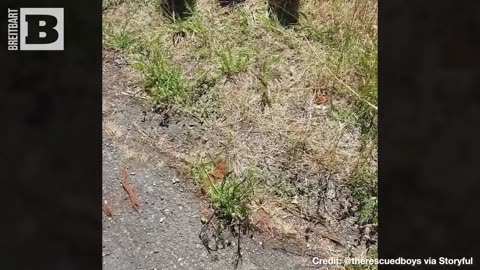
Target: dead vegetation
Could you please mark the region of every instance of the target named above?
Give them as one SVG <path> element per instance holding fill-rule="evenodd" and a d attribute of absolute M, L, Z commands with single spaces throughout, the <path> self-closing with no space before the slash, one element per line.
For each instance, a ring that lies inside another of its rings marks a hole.
<path fill-rule="evenodd" d="M 168 131 L 170 124 L 187 119 L 192 123 L 183 127 L 186 140 L 176 135 L 170 140 L 191 164 L 193 177 L 221 215 L 237 221 L 247 218 L 270 239 L 284 238 L 301 246 L 303 250 L 315 250 L 330 254 L 350 254 L 367 257 L 367 248 L 376 244 L 377 178 L 377 2 L 372 0 L 361 1 L 329 0 L 303 0 L 300 4 L 298 26 L 285 28 L 279 20 L 269 14 L 268 1 L 250 0 L 223 9 L 215 0 L 199 0 L 189 16 L 173 21 L 161 14 L 161 2 L 150 0 L 126 0 L 103 4 L 108 7 L 104 15 L 104 45 L 120 51 L 143 76 L 143 86 L 157 104 L 169 111 L 159 110 L 170 119 L 159 127 Z"/>

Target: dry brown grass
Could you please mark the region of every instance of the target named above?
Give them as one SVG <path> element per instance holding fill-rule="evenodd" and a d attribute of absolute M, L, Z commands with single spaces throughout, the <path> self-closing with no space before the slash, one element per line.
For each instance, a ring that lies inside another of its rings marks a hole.
<path fill-rule="evenodd" d="M 178 111 L 202 120 L 202 140 L 195 140 L 183 150 L 192 164 L 200 160 L 214 160 L 221 158 L 228 160 L 234 173 L 239 175 L 250 170 L 255 172 L 259 196 L 269 196 L 282 204 L 293 205 L 308 215 L 317 215 L 318 203 L 323 195 L 321 187 L 333 185 L 331 200 L 346 200 L 355 213 L 352 218 L 340 217 L 351 210 L 336 213 L 339 207 L 326 208 L 327 224 L 340 233 L 348 234 L 352 230 L 346 229 L 353 218 L 357 219 L 367 198 L 376 197 L 376 142 L 377 88 L 376 84 L 377 22 L 377 1 L 301 0 L 299 25 L 294 28 L 284 28 L 266 15 L 267 0 L 249 0 L 233 9 L 220 8 L 215 0 L 199 0 L 193 16 L 173 24 L 159 14 L 158 5 L 151 1 L 129 1 L 105 12 L 105 44 L 114 48 L 116 43 L 133 64 L 140 62 L 152 68 L 151 50 L 158 50 L 167 67 L 178 67 L 181 73 L 173 79 L 183 82 L 188 95 L 161 101 L 172 103 Z M 267 212 L 274 224 L 284 223 L 285 217 L 272 208 Z M 163 82 L 151 91 L 175 93 L 175 87 Z M 292 222 L 279 227 L 306 225 Z M 140 68 L 146 77 L 153 75 Z M 153 77 L 152 81 L 165 79 Z"/>

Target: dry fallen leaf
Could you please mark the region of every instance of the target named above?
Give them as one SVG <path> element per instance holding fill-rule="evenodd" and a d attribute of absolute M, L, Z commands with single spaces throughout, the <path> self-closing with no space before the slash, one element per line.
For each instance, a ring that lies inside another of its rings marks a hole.
<path fill-rule="evenodd" d="M 256 228 L 261 232 L 265 233 L 268 232 L 272 234 L 272 223 L 270 215 L 264 210 L 264 209 L 260 208 L 252 214 L 252 218 Z"/>
<path fill-rule="evenodd" d="M 102 209 L 106 216 L 111 217 L 112 217 L 112 213 L 111 209 L 107 206 L 107 201 L 105 200 L 106 201 L 102 201 Z"/>
<path fill-rule="evenodd" d="M 215 180 L 223 180 L 227 171 L 227 165 L 224 160 L 223 162 L 222 160 L 217 162 L 213 171 L 211 175 Z"/>
<path fill-rule="evenodd" d="M 315 103 L 316 105 L 320 105 L 326 103 L 328 101 L 328 97 L 323 93 L 320 91 L 316 91 L 315 94 Z"/>
<path fill-rule="evenodd" d="M 134 210 L 138 212 L 139 205 L 137 196 L 132 187 L 127 181 L 127 170 L 124 168 L 122 172 L 121 179 L 121 184 L 123 188 L 127 194 Z"/>

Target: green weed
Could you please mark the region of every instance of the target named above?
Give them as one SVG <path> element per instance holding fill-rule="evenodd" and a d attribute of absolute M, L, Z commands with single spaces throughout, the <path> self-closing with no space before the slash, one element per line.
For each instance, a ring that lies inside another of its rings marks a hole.
<path fill-rule="evenodd" d="M 177 20 L 175 23 L 171 25 L 171 31 L 175 33 L 189 33 L 193 34 L 202 35 L 206 34 L 206 33 L 208 29 L 202 20 L 200 16 L 199 16 L 195 14 L 194 15 L 183 20 Z"/>
<path fill-rule="evenodd" d="M 222 72 L 228 76 L 229 76 L 245 71 L 253 59 L 255 53 L 252 49 L 248 48 L 238 48 L 232 49 L 228 47 L 221 50 L 219 57 L 220 61 L 220 67 Z"/>
<path fill-rule="evenodd" d="M 211 174 L 214 168 L 213 162 L 200 162 L 195 164 L 192 169 L 192 174 L 197 182 L 205 192 L 210 200 L 219 218 L 227 224 L 231 224 L 233 222 L 244 220 L 249 216 L 250 211 L 249 204 L 254 194 L 254 190 L 255 178 L 253 172 L 248 172 L 238 176 L 236 176 L 231 173 L 226 173 L 223 179 L 214 180 Z"/>
<path fill-rule="evenodd" d="M 150 90 L 151 95 L 158 101 L 185 103 L 188 98 L 189 90 L 187 82 L 183 79 L 180 67 L 172 63 L 170 54 L 165 50 L 157 46 L 150 49 L 147 56 L 137 61 L 134 66 L 144 74 L 144 87 Z"/>
<path fill-rule="evenodd" d="M 361 167 L 357 169 L 357 172 L 350 178 L 349 185 L 352 192 L 353 198 L 358 202 L 360 207 L 359 216 L 359 220 L 361 224 L 373 224 L 378 222 L 378 198 L 377 196 L 378 192 L 377 179 L 378 175 L 376 170 L 372 171 L 367 170 L 365 167 Z"/>

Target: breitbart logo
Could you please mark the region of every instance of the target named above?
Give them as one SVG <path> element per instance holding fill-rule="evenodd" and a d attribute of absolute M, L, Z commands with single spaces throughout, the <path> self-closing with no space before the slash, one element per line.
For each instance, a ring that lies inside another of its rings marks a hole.
<path fill-rule="evenodd" d="M 50 51 L 59 51 L 64 50 L 64 8 L 24 8 L 16 9 L 8 8 L 8 50 Z"/>

